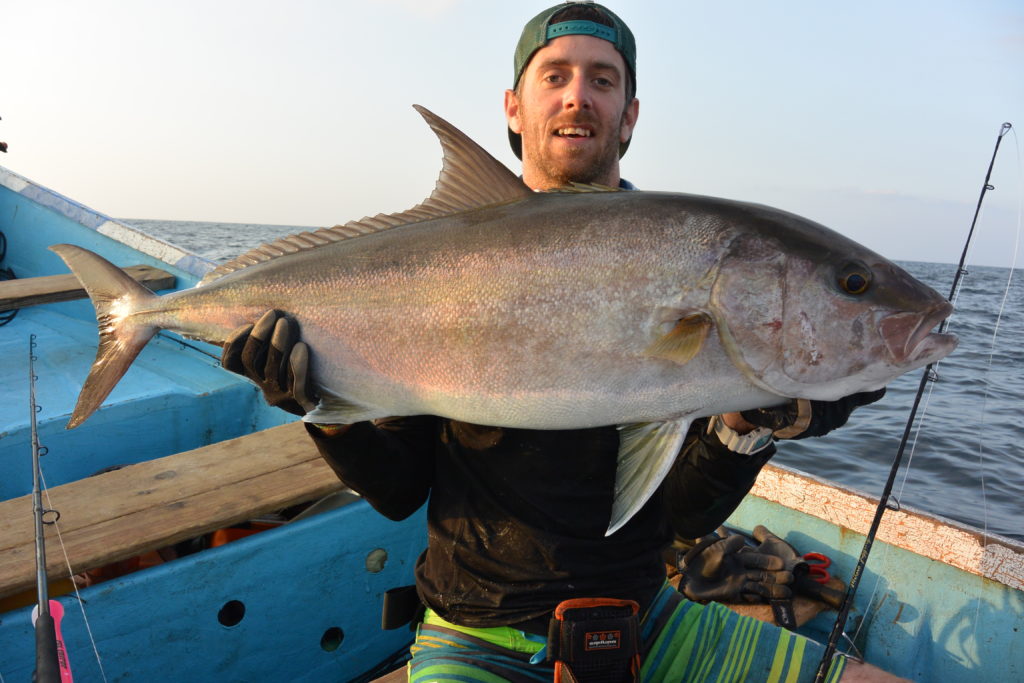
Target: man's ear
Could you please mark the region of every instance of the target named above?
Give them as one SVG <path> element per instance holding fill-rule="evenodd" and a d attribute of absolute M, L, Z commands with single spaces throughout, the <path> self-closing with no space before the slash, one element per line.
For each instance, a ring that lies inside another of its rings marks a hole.
<path fill-rule="evenodd" d="M 514 90 L 506 90 L 504 97 L 504 106 L 507 123 L 509 129 L 518 134 L 522 134 L 522 128 L 519 116 L 519 100 Z"/>
<path fill-rule="evenodd" d="M 629 105 L 625 108 L 622 119 L 622 124 L 620 130 L 620 142 L 624 143 L 630 140 L 638 117 L 639 109 L 639 102 L 637 98 L 633 98 Z"/>

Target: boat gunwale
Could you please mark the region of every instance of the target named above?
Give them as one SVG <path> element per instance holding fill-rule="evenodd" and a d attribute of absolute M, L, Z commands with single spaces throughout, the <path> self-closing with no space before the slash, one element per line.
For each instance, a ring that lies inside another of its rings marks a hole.
<path fill-rule="evenodd" d="M 136 227 L 95 210 L 0 165 L 0 186 L 37 204 L 75 222 L 84 228 L 92 230 L 182 271 L 199 280 L 215 267 L 214 263 L 195 253 L 149 234 Z"/>
<path fill-rule="evenodd" d="M 986 578 L 1016 590 L 1024 590 L 1024 543 L 903 504 L 897 509 L 887 509 L 878 530 L 876 539 L 917 555 L 943 563 L 968 573 Z M 840 528 L 867 535 L 878 503 L 877 498 L 829 480 L 781 465 L 768 464 L 762 470 L 750 493 L 769 502 L 815 517 Z"/>

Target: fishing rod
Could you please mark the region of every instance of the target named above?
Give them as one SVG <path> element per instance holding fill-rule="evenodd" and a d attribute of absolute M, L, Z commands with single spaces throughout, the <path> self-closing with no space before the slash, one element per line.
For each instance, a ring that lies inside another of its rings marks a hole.
<path fill-rule="evenodd" d="M 823 683 L 836 650 L 839 638 L 843 634 L 852 604 L 884 513 L 889 506 L 889 499 L 912 429 L 921 400 L 928 382 L 936 378 L 932 363 L 926 367 L 920 381 L 901 441 L 891 467 L 890 472 L 877 506 L 874 517 L 857 563 L 851 576 L 848 587 L 829 637 L 825 651 L 816 673 L 815 683 Z M 962 277 L 966 274 L 965 263 L 985 195 L 987 191 L 996 189 L 989 183 L 1002 138 L 1012 129 L 1012 123 L 1004 122 L 1000 129 L 970 227 L 947 300 L 952 303 L 958 290 Z M 948 318 L 940 324 L 938 333 L 944 332 L 948 322 Z"/>
<path fill-rule="evenodd" d="M 28 362 L 33 485 L 32 496 L 35 532 L 37 604 L 32 613 L 36 639 L 36 665 L 34 679 L 37 683 L 71 683 L 71 673 L 59 626 L 60 620 L 63 615 L 63 607 L 59 602 L 49 600 L 43 525 L 57 520 L 44 521 L 44 515 L 56 512 L 43 508 L 41 497 L 41 478 L 40 457 L 46 453 L 45 447 L 40 446 L 37 425 L 37 414 L 41 408 L 36 401 L 35 388 L 36 375 L 34 370 L 36 337 L 33 333 L 30 337 Z"/>

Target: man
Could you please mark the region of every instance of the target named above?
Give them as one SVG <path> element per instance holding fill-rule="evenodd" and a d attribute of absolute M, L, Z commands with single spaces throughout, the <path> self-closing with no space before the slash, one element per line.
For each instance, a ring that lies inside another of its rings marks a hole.
<path fill-rule="evenodd" d="M 722 680 L 768 680 L 771 675 L 811 680 L 822 649 L 778 628 L 740 617 L 720 605 L 689 602 L 666 585 L 661 554 L 674 533 L 690 538 L 713 531 L 736 507 L 773 451 L 772 430 L 791 436 L 824 432 L 843 423 L 854 407 L 881 394 L 825 405 L 800 402 L 791 411 L 747 412 L 748 419 L 772 422 L 770 427 L 758 427 L 737 414 L 696 421 L 666 482 L 633 518 L 610 537 L 604 535 L 612 503 L 619 435 L 616 426 L 566 431 L 513 429 L 470 424 L 433 416 L 402 417 L 352 425 L 306 425 L 317 446 L 339 477 L 388 518 L 403 519 L 428 500 L 428 546 L 416 566 L 417 597 L 425 607 L 408 667 L 411 681 L 552 681 L 551 653 L 563 676 L 589 680 L 633 680 L 642 661 L 641 681 L 679 680 L 723 674 Z M 547 9 L 527 24 L 516 51 L 514 88 L 504 94 L 511 146 L 523 160 L 523 182 L 537 190 L 551 190 L 571 181 L 624 187 L 618 167 L 637 120 L 635 42 L 627 26 L 607 8 L 591 3 L 571 3 Z M 239 329 L 225 345 L 223 365 L 258 382 L 270 403 L 303 414 L 314 402 L 305 387 L 307 352 L 291 320 L 271 311 L 254 326 Z M 567 640 L 574 630 L 607 637 L 587 640 L 586 652 L 572 652 Z M 856 674 L 885 675 L 874 668 L 850 664 L 842 680 L 857 680 Z M 839 657 L 833 664 L 830 680 L 842 672 L 845 662 Z"/>

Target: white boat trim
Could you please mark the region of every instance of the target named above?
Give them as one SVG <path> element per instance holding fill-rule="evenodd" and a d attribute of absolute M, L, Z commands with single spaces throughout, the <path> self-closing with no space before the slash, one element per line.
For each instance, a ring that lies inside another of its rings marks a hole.
<path fill-rule="evenodd" d="M 887 510 L 879 528 L 877 539 L 892 545 L 1019 590 L 1024 590 L 1024 544 L 995 534 L 987 533 L 964 524 L 901 505 L 901 510 Z M 878 499 L 798 471 L 774 465 L 767 465 L 760 474 L 751 492 L 754 495 L 864 535 L 868 534 L 875 512 Z"/>
<path fill-rule="evenodd" d="M 5 187 L 13 192 L 29 198 L 34 202 L 93 230 L 199 278 L 214 268 L 215 264 L 194 253 L 152 236 L 122 221 L 111 218 L 50 189 L 36 183 L 0 165 L 0 186 Z"/>

